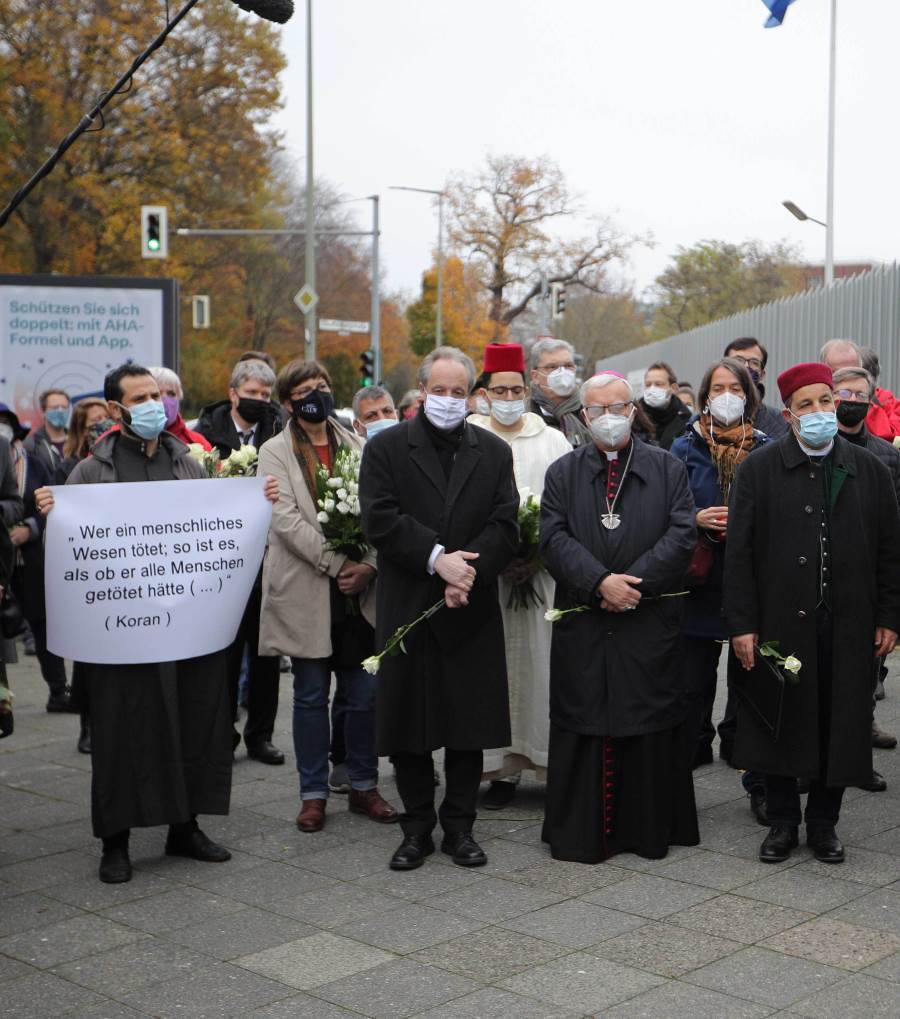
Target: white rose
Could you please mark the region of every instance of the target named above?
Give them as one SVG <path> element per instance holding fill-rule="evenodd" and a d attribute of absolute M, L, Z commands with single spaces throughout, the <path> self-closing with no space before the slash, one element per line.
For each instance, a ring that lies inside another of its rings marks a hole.
<path fill-rule="evenodd" d="M 563 611 L 552 607 L 546 611 L 544 615 L 545 620 L 549 622 L 554 623 L 563 617 Z"/>
<path fill-rule="evenodd" d="M 370 656 L 361 663 L 365 671 L 370 674 L 375 675 L 377 674 L 380 668 L 380 656 Z"/>
<path fill-rule="evenodd" d="M 354 481 L 350 481 L 348 485 L 349 491 L 355 495 L 358 491 L 358 484 Z"/>
<path fill-rule="evenodd" d="M 329 522 L 329 514 L 321 510 L 316 517 L 317 521 L 323 524 Z"/>
<path fill-rule="evenodd" d="M 784 670 L 795 675 L 800 671 L 802 664 L 800 660 L 793 655 L 789 655 L 784 661 L 782 666 Z"/>
<path fill-rule="evenodd" d="M 335 507 L 335 503 L 334 499 L 325 499 L 323 509 L 328 513 L 334 512 Z"/>
<path fill-rule="evenodd" d="M 343 487 L 343 483 L 342 479 L 338 478 L 329 478 L 327 482 L 327 487 L 334 490 L 339 489 Z"/>
<path fill-rule="evenodd" d="M 347 489 L 343 488 L 338 489 L 336 494 L 339 501 L 345 502 L 348 497 Z"/>
<path fill-rule="evenodd" d="M 349 507 L 347 503 L 342 501 L 337 504 L 336 508 L 338 513 L 342 515 L 346 515 L 349 511 Z"/>

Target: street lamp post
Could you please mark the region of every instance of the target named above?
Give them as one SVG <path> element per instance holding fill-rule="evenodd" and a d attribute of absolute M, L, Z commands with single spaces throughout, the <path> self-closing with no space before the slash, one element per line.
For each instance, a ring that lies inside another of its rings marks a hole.
<path fill-rule="evenodd" d="M 438 197 L 438 232 L 437 273 L 437 299 L 435 344 L 436 348 L 442 345 L 443 293 L 443 201 L 446 193 L 441 190 L 404 186 L 391 186 L 390 190 L 401 190 L 428 194 Z"/>
<path fill-rule="evenodd" d="M 826 286 L 830 286 L 834 280 L 834 267 L 833 248 L 830 242 L 831 232 L 828 222 L 811 217 L 792 201 L 786 200 L 781 203 L 794 217 L 801 221 L 808 221 L 816 223 L 826 229 L 826 236 L 828 240 L 826 244 L 826 256 L 824 270 L 824 281 Z"/>
<path fill-rule="evenodd" d="M 306 180 L 305 223 L 306 233 L 305 256 L 305 283 L 314 293 L 316 282 L 316 268 L 315 205 L 313 145 L 314 141 L 313 126 L 313 55 L 312 14 L 313 0 L 307 0 L 306 13 L 307 100 L 306 147 Z M 313 362 L 316 357 L 317 323 L 315 305 L 306 314 L 306 359 Z"/>

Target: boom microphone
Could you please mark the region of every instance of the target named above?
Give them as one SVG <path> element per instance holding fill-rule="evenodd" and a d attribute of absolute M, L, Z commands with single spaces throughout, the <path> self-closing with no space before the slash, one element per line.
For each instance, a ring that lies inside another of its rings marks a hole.
<path fill-rule="evenodd" d="M 263 19 L 282 24 L 286 23 L 292 16 L 294 12 L 294 5 L 293 0 L 231 0 L 241 9 L 255 14 Z"/>

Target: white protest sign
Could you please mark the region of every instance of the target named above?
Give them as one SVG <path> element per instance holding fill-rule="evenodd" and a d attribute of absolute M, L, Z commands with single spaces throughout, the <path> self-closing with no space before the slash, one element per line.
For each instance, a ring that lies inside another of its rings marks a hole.
<path fill-rule="evenodd" d="M 55 654 L 83 662 L 107 664 L 131 664 L 181 660 L 221 650 L 233 642 L 263 556 L 272 508 L 264 496 L 264 478 L 241 478 L 129 483 L 71 485 L 53 488 L 55 504 L 47 519 L 45 568 L 48 646 Z"/>

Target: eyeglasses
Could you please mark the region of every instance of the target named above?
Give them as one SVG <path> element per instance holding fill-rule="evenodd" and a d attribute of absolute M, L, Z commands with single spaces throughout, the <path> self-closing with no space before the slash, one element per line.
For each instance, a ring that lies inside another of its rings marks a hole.
<path fill-rule="evenodd" d="M 327 382 L 323 381 L 313 387 L 307 387 L 299 389 L 296 394 L 292 394 L 292 399 L 299 400 L 303 399 L 308 396 L 314 391 L 326 392 L 330 392 L 330 388 Z"/>
<path fill-rule="evenodd" d="M 835 390 L 834 395 L 842 400 L 845 400 L 857 402 L 869 402 L 870 398 L 867 393 L 860 393 L 845 389 Z"/>
<path fill-rule="evenodd" d="M 548 374 L 560 368 L 563 368 L 572 371 L 576 371 L 576 365 L 570 361 L 562 364 L 555 364 L 540 366 L 536 369 L 539 373 Z"/>
<path fill-rule="evenodd" d="M 585 408 L 585 413 L 589 420 L 594 420 L 603 415 L 609 413 L 616 415 L 623 415 L 627 408 L 633 404 L 631 400 L 626 402 L 619 402 L 608 405 L 593 405 Z"/>
<path fill-rule="evenodd" d="M 755 358 L 748 358 L 737 355 L 733 355 L 733 359 L 738 360 L 750 369 L 758 371 L 762 370 L 763 365 L 761 359 Z"/>
<path fill-rule="evenodd" d="M 501 386 L 487 387 L 487 392 L 499 398 L 504 398 L 508 394 L 515 398 L 519 398 L 523 396 L 525 392 L 525 387 L 520 384 L 515 386 Z"/>

